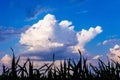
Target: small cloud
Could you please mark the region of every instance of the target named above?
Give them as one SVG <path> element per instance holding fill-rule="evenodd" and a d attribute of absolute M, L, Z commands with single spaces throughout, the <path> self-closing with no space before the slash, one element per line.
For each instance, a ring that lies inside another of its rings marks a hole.
<path fill-rule="evenodd" d="M 12 58 L 7 54 L 5 54 L 5 55 L 1 60 L 2 63 L 6 65 L 10 65 Z"/>
<path fill-rule="evenodd" d="M 119 59 L 120 55 L 120 47 L 117 43 L 113 48 L 110 48 L 110 53 L 108 55 L 109 58 L 115 61 L 120 62 L 120 57 Z"/>
<path fill-rule="evenodd" d="M 120 39 L 109 39 L 107 40 L 102 41 L 104 42 L 100 42 L 96 45 L 98 46 L 105 45 L 114 45 L 119 43 L 120 41 Z"/>
<path fill-rule="evenodd" d="M 101 57 L 103 56 L 101 55 L 97 55 L 93 57 L 94 58 L 91 58 L 95 60 L 100 58 Z"/>
<path fill-rule="evenodd" d="M 107 37 L 113 39 L 118 37 L 118 35 L 114 34 L 116 35 L 111 35 Z"/>
<path fill-rule="evenodd" d="M 72 25 L 72 22 L 67 21 L 69 20 L 66 20 L 62 21 L 58 24 L 63 27 L 69 27 L 67 26 Z"/>
<path fill-rule="evenodd" d="M 96 46 L 99 46 L 103 44 L 100 42 L 96 44 L 98 45 Z"/>
<path fill-rule="evenodd" d="M 102 44 L 104 45 L 111 44 L 116 44 L 120 42 L 120 39 L 111 39 L 107 40 L 104 40 Z"/>

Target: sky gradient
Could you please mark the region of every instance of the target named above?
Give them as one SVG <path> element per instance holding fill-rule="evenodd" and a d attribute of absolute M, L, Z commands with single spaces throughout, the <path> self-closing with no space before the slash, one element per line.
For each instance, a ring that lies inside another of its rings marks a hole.
<path fill-rule="evenodd" d="M 1 62 L 6 63 L 10 60 L 11 52 L 10 48 L 13 48 L 17 56 L 19 55 L 23 57 L 23 59 L 27 57 L 31 57 L 31 59 L 38 61 L 50 61 L 51 59 L 52 54 L 55 53 L 56 55 L 56 60 L 62 60 L 66 58 L 72 57 L 76 58 L 78 57 L 77 50 L 80 49 L 84 55 L 86 55 L 92 59 L 96 59 L 103 56 L 108 56 L 113 59 L 118 60 L 117 58 L 120 54 L 120 0 L 66 0 L 1 0 L 0 3 L 0 56 Z"/>

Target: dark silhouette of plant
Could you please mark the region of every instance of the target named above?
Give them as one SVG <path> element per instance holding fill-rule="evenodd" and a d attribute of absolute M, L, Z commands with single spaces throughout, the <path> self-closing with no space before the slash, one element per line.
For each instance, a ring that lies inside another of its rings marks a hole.
<path fill-rule="evenodd" d="M 83 57 L 80 50 L 78 50 L 79 52 L 79 61 L 75 61 L 74 59 L 70 59 L 62 61 L 60 61 L 60 66 L 56 66 L 55 63 L 55 54 L 53 54 L 53 62 L 48 64 L 45 64 L 39 68 L 34 68 L 34 65 L 32 61 L 28 58 L 22 66 L 19 64 L 20 58 L 19 56 L 16 60 L 13 49 L 11 48 L 13 56 L 11 63 L 11 67 L 8 67 L 3 64 L 3 70 L 1 75 L 0 76 L 0 80 L 120 80 L 120 65 L 119 63 L 114 61 L 115 60 L 110 60 L 108 59 L 107 63 L 105 63 L 100 59 L 98 59 L 98 66 L 94 66 L 91 64 L 87 64 L 87 58 Z M 28 63 L 28 68 L 27 66 Z"/>

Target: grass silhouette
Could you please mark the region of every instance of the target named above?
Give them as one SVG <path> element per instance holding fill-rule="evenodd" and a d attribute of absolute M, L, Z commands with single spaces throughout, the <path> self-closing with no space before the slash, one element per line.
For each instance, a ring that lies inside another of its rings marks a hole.
<path fill-rule="evenodd" d="M 32 66 L 34 66 L 32 61 L 28 58 L 25 63 L 22 66 L 19 64 L 20 58 L 19 56 L 16 60 L 13 49 L 11 49 L 13 53 L 12 64 L 11 62 L 11 67 L 6 67 L 8 66 L 3 65 L 3 70 L 1 75 L 0 76 L 0 80 L 120 80 L 120 65 L 119 63 L 114 61 L 115 60 L 108 60 L 106 65 L 102 60 L 99 59 L 98 62 L 98 66 L 94 66 L 91 64 L 87 64 L 87 58 L 85 58 L 81 53 L 79 49 L 79 61 L 77 62 L 73 59 L 64 60 L 64 63 L 60 62 L 60 66 L 59 67 L 55 65 L 55 56 L 53 53 L 53 62 L 50 64 L 45 64 L 41 66 L 41 67 L 37 69 Z M 28 70 L 27 68 L 27 64 L 29 64 L 28 66 Z"/>

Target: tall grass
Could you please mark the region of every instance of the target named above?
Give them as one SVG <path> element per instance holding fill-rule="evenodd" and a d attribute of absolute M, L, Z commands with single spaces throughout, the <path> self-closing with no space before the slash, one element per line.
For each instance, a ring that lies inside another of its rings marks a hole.
<path fill-rule="evenodd" d="M 3 69 L 2 73 L 0 77 L 0 80 L 49 80 L 47 79 L 56 80 L 120 80 L 120 65 L 119 63 L 112 60 L 108 60 L 107 64 L 103 62 L 103 61 L 99 59 L 98 62 L 98 66 L 93 66 L 92 64 L 88 64 L 87 62 L 87 58 L 85 58 L 81 53 L 79 49 L 79 61 L 77 62 L 73 59 L 64 60 L 63 63 L 61 60 L 60 65 L 61 66 L 56 66 L 55 63 L 55 56 L 53 53 L 53 62 L 50 64 L 45 64 L 42 66 L 38 68 L 34 68 L 33 62 L 28 58 L 25 63 L 22 66 L 19 64 L 20 58 L 19 56 L 16 60 L 13 49 L 11 49 L 13 54 L 12 62 L 11 63 L 11 67 L 6 67 L 8 66 L 3 65 Z M 28 68 L 27 66 L 28 63 Z"/>

